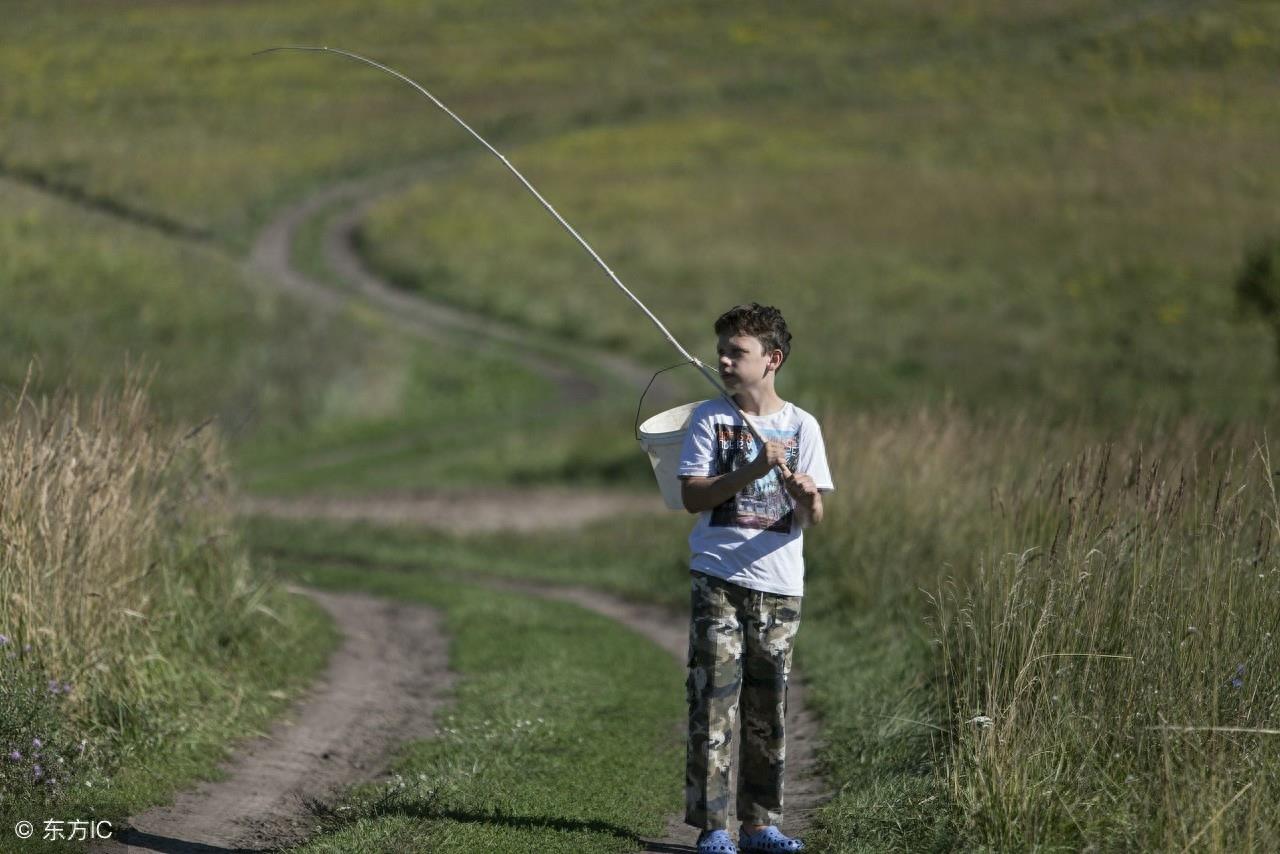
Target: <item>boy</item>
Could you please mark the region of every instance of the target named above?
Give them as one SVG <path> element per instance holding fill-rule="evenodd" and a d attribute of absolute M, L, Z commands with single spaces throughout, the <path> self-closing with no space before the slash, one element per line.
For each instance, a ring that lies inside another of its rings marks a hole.
<path fill-rule="evenodd" d="M 789 354 L 791 336 L 778 309 L 753 303 L 734 307 L 715 321 L 721 381 L 767 443 L 760 450 L 739 415 L 722 397 L 706 401 L 693 412 L 679 467 L 684 507 L 700 516 L 690 536 L 692 584 L 688 697 L 690 712 L 686 780 L 686 822 L 700 829 L 698 854 L 732 854 L 738 850 L 726 832 L 733 726 L 740 694 L 743 708 L 737 799 L 742 852 L 795 852 L 805 846 L 774 827 L 782 811 L 786 689 L 803 590 L 802 529 L 823 520 L 822 491 L 833 490 L 818 422 L 809 414 L 778 397 L 774 378 Z"/>

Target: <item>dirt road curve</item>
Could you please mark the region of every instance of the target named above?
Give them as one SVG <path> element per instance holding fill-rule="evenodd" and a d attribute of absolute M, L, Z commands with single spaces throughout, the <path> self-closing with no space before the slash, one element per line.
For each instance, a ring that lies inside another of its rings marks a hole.
<path fill-rule="evenodd" d="M 308 834 L 303 798 L 323 797 L 335 788 L 379 776 L 396 744 L 433 735 L 433 711 L 448 697 L 447 645 L 434 612 L 419 606 L 361 595 L 300 591 L 317 599 L 333 616 L 344 639 L 322 679 L 271 733 L 238 749 L 224 780 L 183 792 L 173 804 L 134 817 L 121 840 L 97 851 L 210 852 L 256 852 L 294 843 Z M 556 383 L 561 404 L 587 401 L 600 393 L 597 385 L 519 330 L 409 296 L 380 281 L 362 265 L 349 240 L 356 220 L 372 199 L 408 176 L 427 172 L 421 167 L 376 179 L 336 184 L 289 208 L 264 229 L 248 263 L 260 279 L 330 311 L 356 298 L 386 314 L 410 334 L 429 335 L 444 327 L 463 330 L 476 347 L 491 341 L 528 348 L 528 360 Z M 290 518 L 362 519 L 387 523 L 437 524 L 464 531 L 564 529 L 609 514 L 661 509 L 658 496 L 510 489 L 443 494 L 423 493 L 341 498 L 318 496 L 245 498 L 244 511 Z M 686 654 L 688 617 L 588 590 L 493 582 L 528 594 L 568 601 L 618 621 L 672 653 L 683 664 Z M 805 708 L 803 685 L 796 674 L 791 687 L 789 715 L 788 830 L 802 831 L 808 815 L 824 796 L 815 772 L 816 724 Z M 349 284 L 345 292 L 315 280 L 293 267 L 291 249 L 298 229 L 310 218 L 341 203 L 348 212 L 335 218 L 324 239 L 327 262 Z M 646 852 L 692 852 L 696 833 L 672 815 L 662 838 L 644 841 Z M 606 367 L 616 380 L 642 387 L 649 373 L 616 356 L 579 350 L 576 355 Z"/>
<path fill-rule="evenodd" d="M 117 834 L 118 841 L 94 850 L 105 854 L 119 852 L 168 852 L 172 854 L 266 850 L 301 840 L 309 831 L 302 797 L 323 797 L 340 787 L 381 775 L 392 750 L 407 741 L 434 735 L 434 712 L 449 696 L 448 646 L 437 613 L 421 606 L 354 593 L 333 593 L 292 588 L 318 601 L 331 614 L 344 638 L 321 679 L 270 733 L 238 748 L 232 761 L 223 766 L 227 777 L 181 793 L 172 805 L 155 808 L 131 819 L 131 827 Z"/>

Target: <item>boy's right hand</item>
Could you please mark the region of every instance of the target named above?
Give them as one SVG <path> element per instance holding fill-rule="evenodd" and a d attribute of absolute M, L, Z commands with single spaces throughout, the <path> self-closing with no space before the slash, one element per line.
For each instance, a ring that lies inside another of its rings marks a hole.
<path fill-rule="evenodd" d="M 781 465 L 785 467 L 786 459 L 786 447 L 781 442 L 769 441 L 765 444 L 763 452 L 758 454 L 752 462 L 757 478 L 765 476 L 774 468 Z"/>

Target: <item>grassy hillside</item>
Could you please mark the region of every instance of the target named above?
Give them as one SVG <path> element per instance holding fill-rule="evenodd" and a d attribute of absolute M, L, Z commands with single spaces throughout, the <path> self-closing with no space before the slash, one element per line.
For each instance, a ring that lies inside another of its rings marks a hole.
<path fill-rule="evenodd" d="M 984 4 L 967 17 L 947 9 L 886 16 L 866 33 L 863 20 L 799 14 L 782 21 L 735 11 L 732 22 L 696 21 L 704 57 L 713 56 L 720 97 L 694 106 L 652 98 L 623 122 L 576 130 L 518 149 L 513 159 L 685 339 L 710 352 L 708 324 L 723 307 L 748 298 L 780 304 L 795 321 L 797 353 L 822 356 L 795 360 L 796 394 L 860 406 L 953 398 L 969 409 L 1025 407 L 1113 419 L 1151 408 L 1229 418 L 1258 415 L 1274 398 L 1275 367 L 1263 329 L 1238 322 L 1230 285 L 1249 242 L 1280 231 L 1280 173 L 1264 167 L 1280 127 L 1280 110 L 1267 69 L 1280 23 L 1273 7 L 1234 3 L 1213 10 L 1155 7 L 1125 12 L 1099 6 L 1036 14 L 1007 4 Z M 408 288 L 568 334 L 662 358 L 665 345 L 623 307 L 603 278 L 501 168 L 478 162 L 473 172 L 427 181 L 375 210 L 362 232 L 369 257 Z M 658 34 L 642 26 L 631 38 L 661 50 Z"/>
<path fill-rule="evenodd" d="M 1115 419 L 1149 407 L 1228 418 L 1258 416 L 1274 403 L 1271 346 L 1262 327 L 1236 321 L 1228 284 L 1248 242 L 1278 231 L 1276 172 L 1264 168 L 1280 119 L 1269 76 L 1279 22 L 1266 4 L 1232 3 L 1210 8 L 1155 2 L 1124 9 L 1083 0 L 1047 7 L 1034 4 L 804 6 L 779 16 L 765 4 L 694 10 L 659 4 L 543 4 L 535 15 L 518 4 L 166 4 L 128 9 L 27 3 L 1 37 L 0 70 L 24 83 L 0 93 L 8 131 L 0 142 L 0 170 L 177 235 L 202 235 L 219 246 L 241 250 L 272 209 L 322 180 L 469 152 L 449 174 L 385 202 L 361 233 L 370 257 L 403 284 L 466 305 L 664 361 L 668 354 L 579 250 L 460 129 L 401 83 L 333 56 L 250 53 L 277 43 L 330 43 L 366 52 L 421 80 L 501 144 L 686 341 L 708 352 L 706 321 L 727 304 L 749 296 L 779 302 L 822 359 L 796 360 L 794 394 L 812 404 L 829 400 L 859 406 L 955 398 L 969 410 L 1022 407 Z M 175 330 L 142 328 L 137 349 L 161 349 Z M 56 246 L 58 226 L 36 222 L 23 241 Z M 123 265 L 135 286 L 174 274 Z M 39 273 L 73 288 L 75 263 Z M 46 308 L 28 307 L 21 330 L 40 329 Z M 278 364 L 300 349 L 287 346 L 258 365 Z M 284 393 L 266 407 L 295 408 Z"/>
<path fill-rule="evenodd" d="M 561 404 L 517 353 L 469 350 L 452 337 L 409 337 L 363 306 L 328 317 L 263 289 L 241 261 L 257 230 L 283 205 L 334 179 L 451 157 L 447 170 L 381 201 L 358 232 L 363 253 L 404 288 L 665 365 L 673 359 L 649 328 L 499 165 L 403 84 L 333 57 L 249 54 L 277 43 L 328 43 L 367 53 L 419 79 L 495 140 L 687 343 L 709 356 L 711 319 L 729 304 L 755 298 L 783 306 L 798 337 L 781 391 L 821 415 L 838 473 L 830 520 L 810 540 L 811 603 L 800 655 L 825 719 L 833 800 L 815 838 L 833 851 L 947 847 L 963 850 L 1270 850 L 1276 847 L 1276 698 L 1264 677 L 1273 667 L 1276 506 L 1264 432 L 1278 403 L 1274 340 L 1235 307 L 1230 285 L 1248 244 L 1280 233 L 1280 172 L 1271 167 L 1280 118 L 1274 82 L 1280 10 L 1267 3 L 901 3 L 680 6 L 662 3 L 178 2 L 143 4 L 19 1 L 0 42 L 0 199 L 0 388 L 15 392 L 34 354 L 42 388 L 122 380 L 127 354 L 156 366 L 155 395 L 162 419 L 190 425 L 217 414 L 247 485 L 268 492 L 367 491 L 555 480 L 618 484 L 645 472 L 629 441 L 629 388 L 587 410 Z M 180 700 L 237 685 L 266 696 L 251 714 L 267 715 L 275 671 L 260 657 L 266 592 L 237 549 L 192 548 L 224 521 L 215 510 L 189 518 L 166 557 L 181 580 L 150 599 L 158 619 L 136 626 L 146 649 L 101 684 L 76 726 L 98 728 L 124 782 L 135 754 L 184 726 L 204 733 L 192 769 L 244 720 L 186 714 Z M 253 527 L 254 542 L 306 560 L 340 557 L 582 581 L 667 602 L 681 594 L 684 519 L 673 516 L 565 535 L 481 540 L 379 531 Z M 227 599 L 201 618 L 249 622 L 247 646 L 200 657 L 174 628 L 206 593 Z M 413 804 L 423 839 L 473 840 L 460 818 L 484 811 L 487 785 L 457 778 L 451 818 Z M 421 746 L 406 766 L 422 773 L 461 768 L 476 745 L 444 741 Z M 43 626 L 62 648 L 25 674 L 58 679 L 84 656 L 63 626 Z M 39 584 L 0 599 L 0 632 L 41 612 Z M 623 848 L 641 826 L 621 821 L 614 802 L 592 845 Z M 325 212 L 305 230 L 297 261 L 319 270 Z M 434 594 L 462 615 L 486 615 L 489 604 L 457 591 Z M 556 640 L 554 612 L 528 609 L 528 636 Z M 467 641 L 488 668 L 498 619 Z M 65 578 L 32 561 L 0 583 Z M 15 519 L 36 545 L 54 543 L 29 509 Z M 62 690 L 41 695 L 38 720 L 58 720 Z M 121 811 L 156 794 L 119 784 Z M 384 592 L 420 596 L 412 583 L 378 578 Z M 522 788 L 509 802 L 559 812 Z M 460 714 L 486 720 L 479 693 Z M 150 654 L 193 664 L 166 670 Z M 343 846 L 360 827 L 333 829 Z"/>

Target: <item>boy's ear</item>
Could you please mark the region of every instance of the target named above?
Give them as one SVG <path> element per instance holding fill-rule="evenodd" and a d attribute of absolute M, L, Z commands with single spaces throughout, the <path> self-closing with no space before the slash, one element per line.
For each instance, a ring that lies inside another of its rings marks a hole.
<path fill-rule="evenodd" d="M 784 355 L 780 349 L 774 349 L 769 355 L 769 365 L 772 370 L 776 372 L 780 367 L 784 359 Z"/>

